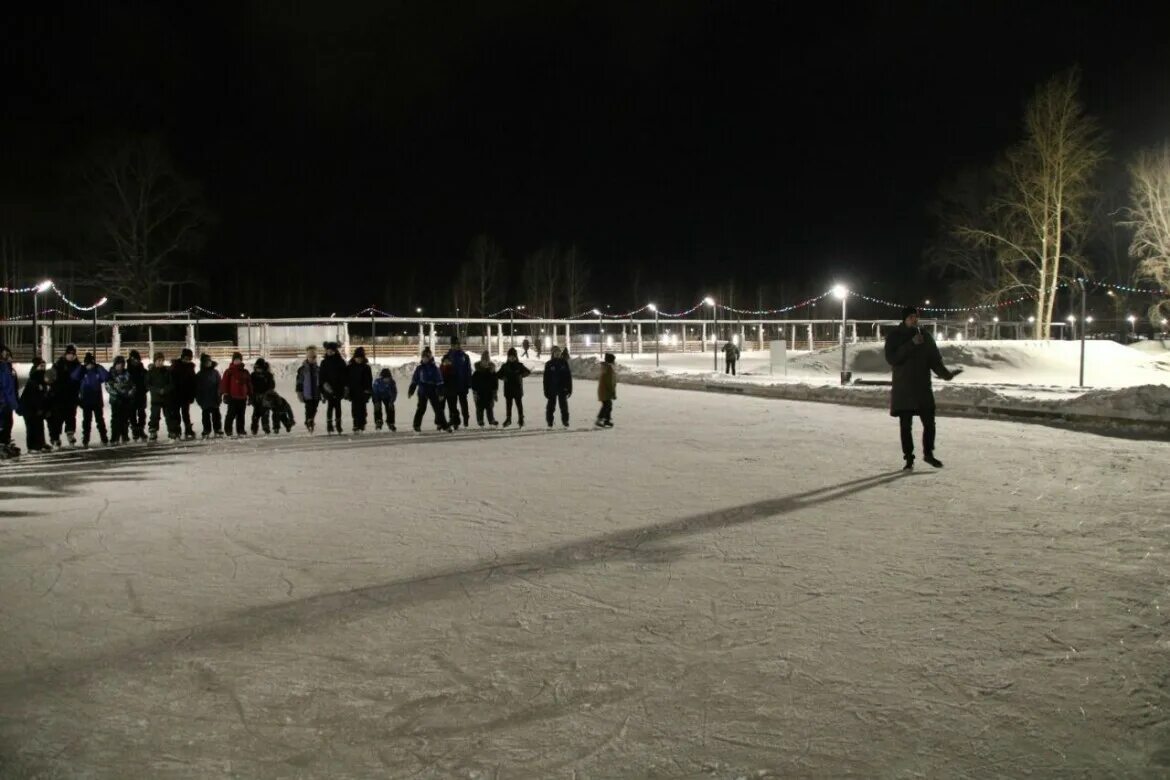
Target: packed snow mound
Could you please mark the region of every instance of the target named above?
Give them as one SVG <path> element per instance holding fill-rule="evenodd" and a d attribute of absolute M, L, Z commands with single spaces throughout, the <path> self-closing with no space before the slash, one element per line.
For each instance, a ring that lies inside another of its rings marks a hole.
<path fill-rule="evenodd" d="M 1170 386 L 1162 385 L 1145 385 L 1114 390 L 1094 390 L 1062 404 L 1062 408 L 1072 413 L 1094 416 L 1111 417 L 1140 420 L 1170 421 Z"/>
<path fill-rule="evenodd" d="M 954 341 L 938 343 L 945 366 L 965 369 L 961 382 L 1074 385 L 1079 381 L 1080 341 Z M 1164 373 L 1170 370 L 1170 351 L 1165 362 L 1151 359 L 1149 352 L 1135 350 L 1112 341 L 1099 340 L 1085 342 L 1085 380 L 1087 385 L 1113 387 L 1128 385 L 1165 384 L 1170 380 Z M 862 378 L 887 378 L 891 373 L 885 359 L 883 342 L 865 342 L 846 345 L 847 370 Z M 797 374 L 834 375 L 840 371 L 840 347 L 795 357 L 789 364 L 790 371 Z"/>
<path fill-rule="evenodd" d="M 1140 352 L 1157 356 L 1170 357 L 1170 340 L 1157 339 L 1153 340 L 1142 340 L 1129 345 L 1129 348 Z"/>

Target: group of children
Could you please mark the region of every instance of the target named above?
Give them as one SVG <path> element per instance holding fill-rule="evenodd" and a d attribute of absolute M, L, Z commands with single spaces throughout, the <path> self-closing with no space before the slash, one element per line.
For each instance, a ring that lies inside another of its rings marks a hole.
<path fill-rule="evenodd" d="M 36 358 L 22 392 L 17 396 L 18 385 L 9 350 L 0 344 L 0 458 L 12 457 L 20 452 L 11 439 L 14 413 L 25 417 L 28 451 L 46 451 L 62 446 L 62 434 L 71 446 L 77 445 L 76 422 L 78 408 L 82 413 L 82 447 L 89 447 L 94 427 L 103 445 L 156 439 L 163 424 L 170 439 L 196 439 L 190 408 L 197 403 L 202 413 L 202 438 L 245 435 L 247 407 L 252 406 L 250 434 L 290 432 L 296 423 L 291 404 L 277 393 L 275 377 L 264 358 L 257 359 L 249 372 L 239 351 L 221 374 L 214 359 L 203 353 L 197 371 L 192 350 L 186 349 L 168 365 L 164 353 L 156 352 L 150 365 L 145 366 L 137 349 L 116 357 L 108 371 L 88 352 L 79 363 L 75 346 L 68 344 L 63 355 L 50 366 Z M 411 379 L 407 397 L 419 396 L 412 429 L 419 431 L 429 405 L 433 410 L 436 428 L 449 432 L 470 424 L 468 394 L 473 395 L 477 425 L 498 426 L 494 410 L 502 386 L 505 403 L 504 427 L 511 426 L 515 407 L 517 427 L 524 427 L 523 379 L 531 373 L 512 348 L 498 370 L 486 350 L 473 366 L 456 336 L 437 366 L 430 348 L 425 348 Z M 312 434 L 320 402 L 325 401 L 327 433 L 343 433 L 341 401 L 350 401 L 353 432 L 361 433 L 367 428 L 367 404 L 373 400 L 375 429 L 396 431 L 394 407 L 399 390 L 388 367 L 375 378 L 361 346 L 348 362 L 341 356 L 337 342 L 324 343 L 325 356 L 318 364 L 317 349 L 310 345 L 296 375 L 296 395 L 304 410 L 306 427 Z M 543 373 L 547 425 L 552 428 L 556 409 L 565 428 L 569 423 L 568 399 L 574 386 L 567 356 L 555 345 Z M 595 425 L 612 428 L 612 403 L 616 396 L 615 355 L 605 354 L 597 393 L 602 405 Z M 110 401 L 111 421 L 107 432 L 103 388 Z M 222 418 L 221 405 L 228 407 Z"/>

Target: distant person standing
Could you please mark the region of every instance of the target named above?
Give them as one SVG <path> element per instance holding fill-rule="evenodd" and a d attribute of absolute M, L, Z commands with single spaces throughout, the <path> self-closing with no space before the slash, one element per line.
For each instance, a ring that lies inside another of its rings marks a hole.
<path fill-rule="evenodd" d="M 934 455 L 936 431 L 935 426 L 935 402 L 932 389 L 931 372 L 948 382 L 961 372 L 961 368 L 951 372 L 943 364 L 940 352 L 932 337 L 918 325 L 919 315 L 916 307 L 906 307 L 903 311 L 903 322 L 887 335 L 885 342 L 885 357 L 892 369 L 891 416 L 899 417 L 902 448 L 905 462 L 904 470 L 912 470 L 915 458 L 912 426 L 915 415 L 921 419 L 923 427 L 923 460 L 937 469 L 944 465 Z"/>
<path fill-rule="evenodd" d="M 310 434 L 314 433 L 315 425 L 315 419 L 321 395 L 319 368 L 317 361 L 317 352 L 315 346 L 309 346 L 306 350 L 306 358 L 297 371 L 295 386 L 297 399 L 304 404 L 305 425 Z"/>
<path fill-rule="evenodd" d="M 529 338 L 524 338 L 521 345 L 523 354 L 523 357 L 528 358 L 531 345 Z"/>
<path fill-rule="evenodd" d="M 76 444 L 76 420 L 79 398 L 79 384 L 73 377 L 74 371 L 78 366 L 76 347 L 72 343 L 65 347 L 63 355 L 53 364 L 56 377 L 53 390 L 54 406 L 53 412 L 60 422 L 68 442 L 72 446 Z M 50 443 L 56 447 L 62 446 L 59 436 Z"/>
<path fill-rule="evenodd" d="M 524 424 L 523 393 L 523 379 L 531 373 L 527 367 L 519 361 L 515 347 L 508 349 L 506 362 L 498 369 L 497 374 L 503 385 L 503 392 L 505 400 L 505 419 L 502 427 L 509 427 L 512 423 L 512 411 L 514 403 L 518 416 L 518 427 L 522 428 Z"/>
<path fill-rule="evenodd" d="M 109 442 L 104 414 L 104 400 L 103 387 L 109 378 L 108 371 L 97 362 L 93 353 L 86 353 L 83 364 L 74 368 L 73 379 L 78 384 L 80 405 L 83 413 L 82 438 L 82 447 L 89 448 L 92 427 L 96 424 L 102 446 Z"/>
<path fill-rule="evenodd" d="M 544 393 L 547 401 L 546 408 L 546 422 L 548 427 L 552 428 L 554 420 L 554 412 L 559 404 L 561 420 L 564 427 L 569 427 L 569 416 L 568 399 L 572 393 L 572 379 L 570 367 L 559 346 L 552 346 L 551 357 L 545 364 L 543 376 Z"/>
<path fill-rule="evenodd" d="M 470 418 L 468 400 L 468 394 L 470 390 L 472 373 L 472 366 L 469 356 L 462 350 L 459 336 L 452 336 L 450 341 L 451 347 L 444 356 L 444 360 L 450 360 L 454 372 L 455 382 L 448 384 L 445 380 L 445 389 L 448 399 L 448 406 L 453 408 L 452 392 L 457 396 L 462 424 L 465 428 L 469 425 Z M 458 418 L 450 420 L 453 426 L 458 428 Z M 456 417 L 452 411 L 452 417 Z"/>
<path fill-rule="evenodd" d="M 127 364 L 127 370 L 134 387 L 133 406 L 130 424 L 134 441 L 146 440 L 147 412 L 148 397 L 147 390 L 147 370 L 137 349 L 132 349 L 129 353 Z"/>
<path fill-rule="evenodd" d="M 219 388 L 222 377 L 217 368 L 218 363 L 205 353 L 200 357 L 200 369 L 196 376 L 196 400 L 201 409 L 202 439 L 208 439 L 213 435 L 221 438 L 223 434 Z"/>
<path fill-rule="evenodd" d="M 245 434 L 245 419 L 248 400 L 252 393 L 251 377 L 244 363 L 242 354 L 238 351 L 233 353 L 231 362 L 223 373 L 220 383 L 220 391 L 227 406 L 227 411 L 224 426 L 227 436 L 233 436 L 233 422 L 236 436 L 242 438 Z"/>
<path fill-rule="evenodd" d="M 728 341 L 723 349 L 725 357 L 725 374 L 729 373 L 734 376 L 736 373 L 736 365 L 740 355 L 740 348 L 732 341 Z"/>
<path fill-rule="evenodd" d="M 614 353 L 605 353 L 604 360 L 601 366 L 598 384 L 598 398 L 601 403 L 601 407 L 596 422 L 596 426 L 608 428 L 613 427 L 612 416 L 613 403 L 616 399 L 616 387 L 617 381 L 615 367 L 616 359 Z"/>
<path fill-rule="evenodd" d="M 348 382 L 348 368 L 344 358 L 340 355 L 338 342 L 324 342 L 325 356 L 321 364 L 319 374 L 321 382 L 321 396 L 326 402 L 327 433 L 332 434 L 335 429 L 338 434 L 343 433 L 341 419 L 341 405 Z"/>
<path fill-rule="evenodd" d="M 190 414 L 190 407 L 196 397 L 196 370 L 193 360 L 193 351 L 188 348 L 183 348 L 179 361 L 172 361 L 171 372 L 173 376 L 174 391 L 171 398 L 172 406 L 171 418 L 175 420 L 176 431 L 182 426 L 184 438 L 189 439 L 195 439 L 195 434 Z"/>
<path fill-rule="evenodd" d="M 413 420 L 413 428 L 415 432 L 421 432 L 421 424 L 429 404 L 433 408 L 435 425 L 440 430 L 449 432 L 450 428 L 444 414 L 442 402 L 440 396 L 444 384 L 439 367 L 435 365 L 430 347 L 424 347 L 421 354 L 420 361 L 413 374 L 408 390 L 408 399 L 417 392 L 419 396 L 417 408 Z"/>
<path fill-rule="evenodd" d="M 372 393 L 372 370 L 366 358 L 364 347 L 358 346 L 355 351 L 347 367 L 347 395 L 351 403 L 352 428 L 355 433 L 364 433 L 367 424 L 368 410 L 367 405 Z"/>

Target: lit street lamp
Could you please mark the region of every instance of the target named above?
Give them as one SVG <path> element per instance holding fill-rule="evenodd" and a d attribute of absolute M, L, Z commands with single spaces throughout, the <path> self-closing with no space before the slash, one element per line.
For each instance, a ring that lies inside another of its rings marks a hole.
<path fill-rule="evenodd" d="M 849 294 L 848 288 L 841 284 L 836 284 L 832 289 L 833 296 L 841 300 L 842 305 L 840 339 L 840 345 L 842 354 L 841 359 L 841 365 L 840 382 L 843 386 L 848 383 L 848 375 L 846 369 L 846 348 L 845 333 L 846 327 L 847 301 Z"/>
<path fill-rule="evenodd" d="M 715 337 L 715 330 L 717 327 L 717 308 L 715 302 L 712 297 L 706 296 L 702 302 L 711 307 L 713 316 L 712 323 L 712 329 L 713 339 L 712 346 L 714 370 L 717 374 L 718 368 L 718 356 L 716 348 L 717 344 L 717 337 Z"/>
<path fill-rule="evenodd" d="M 1136 333 L 1136 319 L 1135 315 L 1130 314 L 1126 319 L 1130 323 L 1132 332 L 1132 337 L 1135 342 L 1137 340 Z"/>
<path fill-rule="evenodd" d="M 655 319 L 654 336 L 656 348 L 655 352 L 656 360 L 656 367 L 660 366 L 660 348 L 659 325 L 659 315 L 657 307 L 654 303 L 649 303 L 648 307 L 654 314 Z"/>

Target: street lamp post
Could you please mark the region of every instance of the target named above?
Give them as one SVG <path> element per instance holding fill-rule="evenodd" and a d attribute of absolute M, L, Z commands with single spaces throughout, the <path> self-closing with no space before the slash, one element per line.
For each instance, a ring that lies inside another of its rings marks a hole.
<path fill-rule="evenodd" d="M 846 369 L 846 343 L 845 336 L 846 326 L 848 290 L 844 285 L 838 284 L 832 288 L 833 296 L 842 301 L 841 326 L 840 334 L 841 362 L 840 383 L 843 385 L 847 384 L 849 378 Z"/>
<path fill-rule="evenodd" d="M 659 313 L 655 303 L 651 303 L 647 306 L 654 314 L 654 320 L 655 324 L 654 331 L 654 336 L 656 348 L 655 350 L 656 364 L 657 368 L 660 364 L 660 347 L 659 324 Z"/>
<path fill-rule="evenodd" d="M 1081 277 L 1080 282 L 1082 294 L 1081 301 L 1080 363 L 1079 372 L 1079 386 L 1085 386 L 1084 378 L 1085 364 L 1085 345 L 1088 320 L 1086 316 L 1086 302 L 1087 292 L 1085 279 Z"/>
<path fill-rule="evenodd" d="M 601 312 L 595 308 L 591 312 L 598 317 L 599 323 L 599 334 L 598 339 L 599 355 L 604 355 L 604 349 L 603 321 Z"/>
<path fill-rule="evenodd" d="M 97 329 L 98 309 L 107 302 L 107 298 L 103 296 L 93 307 L 93 319 L 92 342 L 92 350 L 96 361 L 97 351 Z"/>
<path fill-rule="evenodd" d="M 1131 314 L 1126 318 L 1129 323 L 1131 327 L 1131 336 L 1134 341 L 1136 341 L 1136 316 Z"/>
<path fill-rule="evenodd" d="M 706 296 L 703 302 L 712 308 L 712 335 L 713 369 L 717 374 L 718 368 L 718 354 L 716 349 L 717 339 L 715 332 L 717 328 L 717 308 L 715 302 L 712 297 Z"/>
<path fill-rule="evenodd" d="M 33 363 L 41 351 L 38 316 L 39 304 L 39 296 L 53 286 L 51 280 L 46 280 L 37 285 L 34 289 L 33 296 L 33 301 L 32 324 L 34 332 L 33 345 L 34 343 Z"/>

